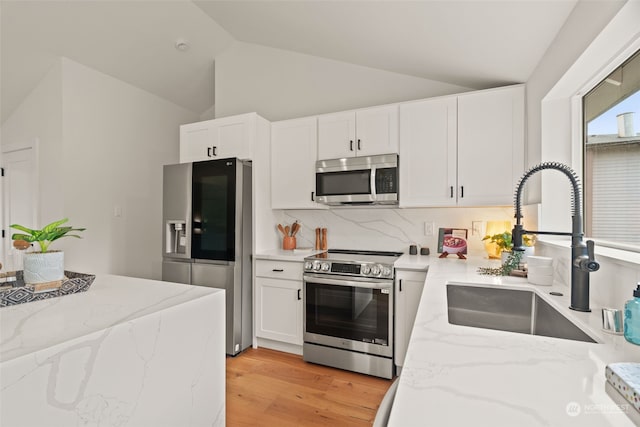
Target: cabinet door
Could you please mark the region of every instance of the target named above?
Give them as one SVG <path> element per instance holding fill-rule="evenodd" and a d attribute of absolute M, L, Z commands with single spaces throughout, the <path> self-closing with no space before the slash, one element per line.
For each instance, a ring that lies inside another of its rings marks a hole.
<path fill-rule="evenodd" d="M 271 209 L 295 209 L 326 208 L 314 202 L 315 186 L 315 167 L 317 147 L 317 117 L 313 117 L 277 122 L 272 124 L 271 157 Z"/>
<path fill-rule="evenodd" d="M 204 160 L 210 158 L 212 149 L 214 145 L 214 139 L 212 129 L 214 120 L 188 124 L 180 126 L 180 163 Z"/>
<path fill-rule="evenodd" d="M 458 205 L 470 206 L 509 205 L 513 203 L 513 194 L 517 181 L 523 172 L 524 164 L 524 86 L 511 87 L 460 95 L 458 101 Z"/>
<path fill-rule="evenodd" d="M 252 144 L 255 133 L 255 121 L 252 113 L 184 125 L 180 126 L 180 163 L 235 157 L 242 159 L 252 159 Z"/>
<path fill-rule="evenodd" d="M 370 108 L 356 111 L 356 155 L 360 156 L 398 153 L 398 106 L 395 105 Z"/>
<path fill-rule="evenodd" d="M 260 337 L 299 345 L 303 345 L 302 293 L 302 281 L 271 279 L 273 278 L 256 277 L 255 283 L 256 287 L 255 292 L 256 336 Z"/>
<path fill-rule="evenodd" d="M 352 157 L 356 155 L 356 117 L 353 111 L 323 115 L 318 117 L 318 151 L 317 160 L 334 159 L 348 157 Z"/>
<path fill-rule="evenodd" d="M 418 271 L 408 271 L 398 270 L 396 275 L 395 286 L 395 338 L 394 357 L 396 366 L 403 366 L 405 356 L 420 301 L 426 278 L 426 272 Z"/>
<path fill-rule="evenodd" d="M 457 103 L 456 96 L 401 104 L 400 109 L 400 151 L 399 155 L 400 191 L 400 207 L 456 206 L 457 149 L 456 107 Z"/>
<path fill-rule="evenodd" d="M 213 121 L 212 135 L 214 148 L 213 153 L 213 158 L 223 158 L 236 157 L 242 159 L 251 159 L 251 144 L 253 127 L 249 115 L 239 115 L 217 119 Z"/>

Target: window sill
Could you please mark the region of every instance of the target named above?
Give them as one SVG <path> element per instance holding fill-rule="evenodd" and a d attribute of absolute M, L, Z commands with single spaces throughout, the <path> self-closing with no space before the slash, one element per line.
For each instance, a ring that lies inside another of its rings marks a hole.
<path fill-rule="evenodd" d="M 632 251 L 602 246 L 598 245 L 596 241 L 595 250 L 595 256 L 609 259 L 613 261 L 624 262 L 639 267 L 640 265 L 640 253 Z M 569 249 L 571 248 L 571 243 L 569 239 L 557 239 L 545 237 L 546 238 L 538 238 L 537 244 L 547 245 Z"/>

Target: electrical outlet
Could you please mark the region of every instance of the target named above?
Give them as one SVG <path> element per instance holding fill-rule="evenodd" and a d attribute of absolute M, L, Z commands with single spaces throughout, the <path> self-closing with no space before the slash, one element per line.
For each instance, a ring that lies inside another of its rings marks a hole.
<path fill-rule="evenodd" d="M 434 230 L 435 226 L 433 222 L 426 221 L 424 224 L 424 235 L 427 236 L 433 236 L 434 234 Z"/>
<path fill-rule="evenodd" d="M 483 222 L 481 221 L 472 221 L 472 236 L 480 236 L 483 234 L 482 231 Z"/>

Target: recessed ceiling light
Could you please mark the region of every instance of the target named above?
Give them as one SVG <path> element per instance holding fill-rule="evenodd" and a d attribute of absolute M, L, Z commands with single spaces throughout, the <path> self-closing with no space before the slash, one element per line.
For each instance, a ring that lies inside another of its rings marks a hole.
<path fill-rule="evenodd" d="M 175 45 L 174 45 L 177 50 L 183 52 L 189 50 L 190 46 L 190 45 L 187 40 L 179 39 L 177 41 L 176 39 Z"/>

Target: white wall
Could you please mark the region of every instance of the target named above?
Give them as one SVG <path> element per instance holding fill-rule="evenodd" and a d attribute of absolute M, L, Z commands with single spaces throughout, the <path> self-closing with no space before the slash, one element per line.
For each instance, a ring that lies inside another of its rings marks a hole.
<path fill-rule="evenodd" d="M 527 117 L 527 137 L 526 164 L 527 168 L 540 163 L 543 159 L 541 151 L 542 144 L 541 123 L 541 104 L 542 100 L 568 69 L 609 22 L 624 4 L 626 0 L 612 0 L 610 1 L 579 1 L 551 45 L 526 83 Z M 539 203 L 541 197 L 540 180 L 539 175 L 531 179 L 526 185 L 528 199 L 530 203 Z M 546 153 L 544 160 L 555 160 L 554 153 Z"/>
<path fill-rule="evenodd" d="M 42 223 L 64 216 L 69 217 L 71 226 L 86 227 L 82 240 L 64 239 L 55 245 L 65 251 L 66 269 L 94 273 L 110 273 L 157 279 L 161 276 L 162 165 L 178 161 L 179 124 L 198 121 L 198 115 L 130 85 L 70 60 L 62 58 L 58 67 L 45 80 L 50 91 L 59 93 L 60 105 L 50 117 L 26 106 L 50 101 L 50 95 L 34 91 L 3 127 L 3 142 L 6 130 L 7 138 L 31 132 L 40 139 L 44 151 L 45 147 L 52 156 L 41 155 L 41 177 L 44 185 L 54 189 L 56 197 L 40 206 Z M 46 132 L 48 128 L 60 128 L 59 138 Z M 122 216 L 114 216 L 116 208 Z M 43 190 L 43 200 L 48 193 Z"/>
<path fill-rule="evenodd" d="M 347 63 L 243 42 L 236 42 L 215 58 L 215 102 L 216 118 L 254 111 L 271 121 L 287 119 L 429 97 L 469 91 L 468 88 Z"/>
<path fill-rule="evenodd" d="M 40 223 L 47 223 L 62 217 L 64 211 L 62 194 L 62 176 L 58 170 L 62 160 L 62 153 L 60 149 L 62 142 L 62 63 L 59 59 L 52 68 L 17 109 L 4 123 L 1 130 L 3 146 L 29 143 L 37 139 L 39 143 L 40 166 L 38 186 L 40 190 L 38 202 L 39 210 L 37 216 Z"/>
<path fill-rule="evenodd" d="M 581 40 L 581 32 L 595 29 L 588 24 L 589 20 L 599 22 L 615 10 L 602 2 L 583 2 L 579 3 L 562 32 L 567 54 L 573 59 L 540 101 L 539 131 L 541 139 L 540 147 L 542 160 L 557 160 L 568 164 L 581 174 L 582 118 L 578 107 L 582 96 L 632 53 L 640 47 L 640 2 L 632 1 L 626 2 L 583 51 L 575 52 L 570 48 L 572 37 Z M 640 278 L 640 254 L 596 246 L 596 259 L 601 263 L 601 270 L 590 275 L 591 285 L 591 309 L 596 310 L 603 306 L 622 308 L 625 301 L 632 297 L 632 292 Z M 552 174 L 543 176 L 541 190 L 541 230 L 568 230 L 570 218 L 569 211 L 568 182 L 564 176 Z M 540 244 L 540 254 L 554 257 L 557 268 L 557 276 L 568 286 L 570 282 L 570 250 L 566 242 L 564 247 L 551 244 Z M 545 67 L 555 69 L 552 63 L 539 65 L 537 73 L 545 73 Z M 580 19 L 576 20 L 574 15 L 579 12 Z"/>

